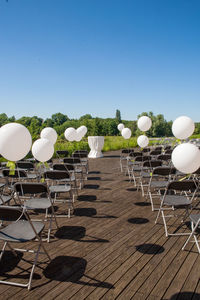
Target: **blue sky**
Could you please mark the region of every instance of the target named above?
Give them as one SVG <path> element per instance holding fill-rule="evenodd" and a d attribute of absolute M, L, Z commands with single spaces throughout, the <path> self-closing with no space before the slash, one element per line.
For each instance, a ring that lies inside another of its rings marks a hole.
<path fill-rule="evenodd" d="M 10 116 L 14 115 L 18 118 L 24 115 L 29 116 L 37 115 L 44 118 L 49 117 L 54 113 L 59 112 L 66 114 L 71 118 L 77 118 L 86 113 L 101 117 L 114 117 L 116 109 L 120 109 L 123 119 L 134 120 L 142 111 L 152 111 L 156 114 L 162 113 L 167 120 L 172 120 L 181 115 L 188 115 L 195 121 L 200 121 L 200 0 L 7 0 L 0 0 L 0 113 L 5 112 Z"/>

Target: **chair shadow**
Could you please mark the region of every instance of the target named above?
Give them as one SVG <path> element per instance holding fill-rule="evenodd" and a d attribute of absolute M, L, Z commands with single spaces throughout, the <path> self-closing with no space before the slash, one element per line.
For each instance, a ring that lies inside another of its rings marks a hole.
<path fill-rule="evenodd" d="M 81 226 L 63 226 L 59 228 L 55 234 L 55 237 L 61 239 L 72 240 L 81 242 L 98 243 L 107 243 L 110 241 L 108 240 L 99 238 L 94 236 L 88 235 L 86 233 L 86 228 Z M 83 240 L 84 237 L 88 237 L 90 239 L 85 239 Z"/>
<path fill-rule="evenodd" d="M 81 216 L 92 217 L 97 214 L 97 213 L 96 209 L 92 208 L 75 208 L 73 214 L 77 216 Z"/>
<path fill-rule="evenodd" d="M 100 174 L 102 172 L 98 171 L 89 171 L 88 174 Z"/>
<path fill-rule="evenodd" d="M 97 180 L 95 181 L 101 180 L 101 177 L 87 177 L 87 180 Z"/>
<path fill-rule="evenodd" d="M 75 240 L 79 240 L 85 236 L 86 232 L 86 228 L 82 226 L 62 226 L 56 231 L 55 236 L 56 238 L 63 239 Z"/>
<path fill-rule="evenodd" d="M 109 156 L 105 156 L 102 158 L 120 158 L 120 155 L 107 155 Z"/>
<path fill-rule="evenodd" d="M 21 260 L 23 256 L 23 253 L 21 252 L 17 252 L 17 257 L 10 251 L 5 251 L 0 262 L 0 276 L 3 276 L 5 273 L 10 272 L 16 268 Z"/>
<path fill-rule="evenodd" d="M 164 247 L 156 244 L 140 244 L 142 245 L 137 245 L 135 246 L 137 251 L 138 251 L 145 254 L 159 254 L 165 251 Z"/>
<path fill-rule="evenodd" d="M 91 202 L 98 200 L 97 199 L 96 195 L 79 195 L 77 198 L 78 201 L 82 201 Z"/>
<path fill-rule="evenodd" d="M 134 205 L 145 207 L 145 206 L 149 206 L 152 205 L 148 202 L 135 202 Z"/>
<path fill-rule="evenodd" d="M 130 191 L 137 191 L 137 188 L 128 188 L 125 190 Z"/>
<path fill-rule="evenodd" d="M 91 184 L 86 184 L 85 186 L 84 184 L 84 189 L 98 189 L 99 187 L 99 185 Z"/>
<path fill-rule="evenodd" d="M 83 258 L 79 257 L 65 256 L 58 256 L 52 260 L 48 266 L 44 269 L 43 273 L 45 277 L 51 281 L 68 282 L 80 284 L 86 286 L 101 287 L 109 289 L 114 288 L 113 285 L 107 282 L 97 280 L 85 274 L 86 267 L 87 265 L 87 261 Z M 82 279 L 85 277 L 91 280 L 93 282 L 86 282 Z"/>
<path fill-rule="evenodd" d="M 146 218 L 132 218 L 128 219 L 128 222 L 134 224 L 145 224 L 149 222 L 150 221 Z"/>
<path fill-rule="evenodd" d="M 200 299 L 200 295 L 199 293 L 187 292 L 179 292 L 181 293 L 177 293 L 173 295 L 168 299 L 170 300 L 174 300 L 178 299 L 183 300 L 196 299 Z"/>
<path fill-rule="evenodd" d="M 17 257 L 10 251 L 5 251 L 0 262 L 0 276 L 5 278 L 6 280 L 11 279 L 26 279 L 28 280 L 30 276 L 30 270 L 32 267 L 32 261 L 27 260 L 23 258 L 23 253 L 18 251 L 16 251 L 17 255 Z M 25 269 L 23 268 L 19 265 L 20 261 L 24 261 L 30 264 L 30 266 Z M 39 274 L 35 273 L 34 272 L 33 279 L 37 280 L 41 279 L 41 276 Z M 17 269 L 20 271 L 16 274 L 7 274 L 10 272 L 16 269 Z"/>

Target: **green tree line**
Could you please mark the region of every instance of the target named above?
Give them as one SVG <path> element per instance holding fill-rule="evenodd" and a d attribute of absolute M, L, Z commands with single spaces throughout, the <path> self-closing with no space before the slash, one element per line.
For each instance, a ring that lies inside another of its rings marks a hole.
<path fill-rule="evenodd" d="M 95 118 L 88 114 L 82 116 L 78 119 L 70 119 L 68 116 L 61 113 L 54 113 L 51 117 L 44 120 L 37 116 L 30 117 L 24 116 L 18 119 L 13 116 L 9 117 L 4 113 L 0 113 L 0 126 L 1 126 L 10 122 L 17 122 L 27 127 L 32 135 L 33 139 L 37 139 L 42 129 L 46 127 L 52 127 L 56 130 L 58 134 L 60 139 L 64 139 L 64 132 L 66 128 L 71 127 L 77 128 L 82 125 L 85 125 L 88 129 L 87 135 L 91 135 L 112 136 L 121 135 L 118 129 L 117 130 L 117 125 L 121 122 L 132 131 L 132 136 L 137 136 L 141 134 L 141 133 L 137 127 L 137 120 L 131 121 L 125 120 L 121 120 L 121 114 L 119 110 L 116 110 L 116 116 L 113 118 L 104 118 L 106 119 L 95 117 Z M 149 116 L 152 121 L 152 128 L 146 133 L 150 137 L 159 137 L 172 136 L 172 132 L 171 129 L 172 125 L 172 121 L 166 121 L 162 114 L 154 115 L 153 112 L 144 112 L 138 116 L 138 118 L 143 115 Z M 195 123 L 195 130 L 194 134 L 200 134 L 200 123 Z"/>

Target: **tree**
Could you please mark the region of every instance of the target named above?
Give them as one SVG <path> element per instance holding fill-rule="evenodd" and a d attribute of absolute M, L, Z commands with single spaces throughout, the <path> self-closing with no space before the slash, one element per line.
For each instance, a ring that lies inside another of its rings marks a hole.
<path fill-rule="evenodd" d="M 121 123 L 121 115 L 120 110 L 117 109 L 116 112 L 116 118 L 115 116 L 117 123 Z"/>
<path fill-rule="evenodd" d="M 82 116 L 79 118 L 80 121 L 88 119 L 86 120 L 91 119 L 92 119 L 92 118 L 91 114 L 86 114 Z"/>
<path fill-rule="evenodd" d="M 5 113 L 1 113 L 3 114 L 0 114 L 0 126 L 1 126 L 7 123 L 8 122 L 8 118 L 6 114 Z"/>
<path fill-rule="evenodd" d="M 61 113 L 55 113 L 57 114 L 53 114 L 51 117 L 53 121 L 55 124 L 56 125 L 61 125 L 68 120 L 69 120 L 68 116 Z"/>

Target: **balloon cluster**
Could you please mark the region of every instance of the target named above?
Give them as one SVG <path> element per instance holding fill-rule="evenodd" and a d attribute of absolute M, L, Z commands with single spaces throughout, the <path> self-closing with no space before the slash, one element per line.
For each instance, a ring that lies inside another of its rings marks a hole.
<path fill-rule="evenodd" d="M 36 159 L 40 162 L 45 162 L 52 158 L 52 157 L 54 153 L 54 145 L 57 139 L 57 133 L 54 128 L 49 127 L 47 127 L 43 129 L 40 134 L 40 139 L 36 140 L 33 144 L 32 149 L 32 153 L 35 159 Z"/>
<path fill-rule="evenodd" d="M 139 118 L 137 122 L 137 125 L 140 130 L 144 132 L 148 131 L 151 127 L 152 126 L 152 122 L 150 118 L 147 116 L 143 116 Z M 145 135 L 140 135 L 137 139 L 137 143 L 141 148 L 145 148 L 149 143 L 149 140 L 147 136 Z"/>
<path fill-rule="evenodd" d="M 69 141 L 71 142 L 73 141 L 77 141 L 77 142 L 81 141 L 81 140 L 87 132 L 87 127 L 83 125 L 84 126 L 81 126 L 77 129 L 76 129 L 72 127 L 67 128 L 64 133 L 65 138 Z"/>
<path fill-rule="evenodd" d="M 131 136 L 131 130 L 129 128 L 125 128 L 124 124 L 120 123 L 120 125 L 119 123 L 117 127 L 118 129 L 121 133 L 121 134 L 124 138 L 125 139 L 129 139 Z"/>
<path fill-rule="evenodd" d="M 177 146 L 176 146 L 172 153 L 172 162 L 176 169 L 183 173 L 188 174 L 194 173 L 194 172 L 200 168 L 200 151 L 198 147 L 190 143 L 183 143 Z M 172 131 L 174 135 L 177 139 L 183 140 L 188 138 L 193 134 L 195 127 L 194 123 L 192 119 L 186 116 L 183 116 L 179 117 L 173 122 L 172 127 Z"/>

